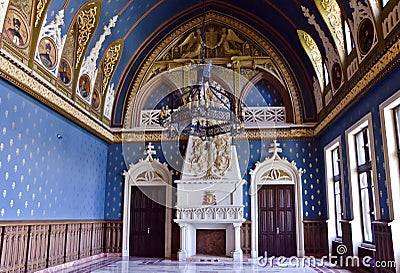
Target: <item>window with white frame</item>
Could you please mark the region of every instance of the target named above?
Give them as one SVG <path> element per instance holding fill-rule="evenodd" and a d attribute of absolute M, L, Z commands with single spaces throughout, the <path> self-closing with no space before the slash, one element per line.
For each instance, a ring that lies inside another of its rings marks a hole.
<path fill-rule="evenodd" d="M 324 77 L 325 83 L 325 87 L 329 85 L 330 82 L 329 77 L 329 76 L 326 65 L 325 66 L 325 62 L 323 65 L 324 71 Z"/>
<path fill-rule="evenodd" d="M 400 164 L 400 105 L 394 109 L 395 123 L 396 131 L 395 129 L 396 134 L 397 146 L 397 150 L 399 161 Z"/>
<path fill-rule="evenodd" d="M 351 197 L 350 201 L 351 209 L 351 217 L 353 249 L 353 254 L 358 256 L 358 247 L 364 243 L 374 244 L 374 239 L 372 223 L 375 219 L 380 219 L 380 209 L 377 187 L 377 176 L 374 140 L 374 134 L 372 124 L 372 113 L 369 113 L 358 121 L 345 131 L 346 139 L 346 153 L 348 158 L 347 162 L 348 166 L 349 184 Z"/>
<path fill-rule="evenodd" d="M 338 146 L 331 151 L 332 163 L 332 171 L 334 200 L 335 219 L 336 235 L 338 238 L 342 237 L 342 230 L 340 221 L 342 220 L 342 209 L 341 186 L 341 175 L 339 146 Z"/>
<path fill-rule="evenodd" d="M 390 0 L 382 0 L 382 7 L 384 7 L 388 4 Z"/>
<path fill-rule="evenodd" d="M 392 230 L 400 230 L 400 147 L 400 89 L 379 106 L 381 123 L 384 157 L 385 170 L 387 184 L 388 196 L 389 215 L 391 222 L 391 226 Z M 400 269 L 400 244 L 393 244 L 394 255 L 396 262 L 396 267 Z M 400 242 L 400 232 L 392 232 L 392 242 Z"/>
<path fill-rule="evenodd" d="M 360 132 L 355 135 L 356 146 L 357 166 L 358 179 L 359 183 L 360 205 L 362 220 L 363 238 L 364 242 L 373 243 L 373 239 L 372 224 L 374 212 L 374 189 L 372 181 L 372 168 L 370 148 L 370 143 L 368 133 L 368 128 L 364 127 Z"/>
<path fill-rule="evenodd" d="M 327 222 L 328 230 L 328 235 L 329 251 L 332 252 L 332 241 L 340 241 L 342 236 L 341 221 L 344 215 L 342 193 L 343 195 L 343 178 L 342 153 L 341 136 L 339 136 L 324 147 L 325 164 L 326 186 L 326 197 L 328 208 L 328 218 Z"/>

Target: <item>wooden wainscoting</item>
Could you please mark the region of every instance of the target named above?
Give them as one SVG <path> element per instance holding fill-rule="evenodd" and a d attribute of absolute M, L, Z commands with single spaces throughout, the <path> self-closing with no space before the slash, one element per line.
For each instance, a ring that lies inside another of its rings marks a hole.
<path fill-rule="evenodd" d="M 251 221 L 248 220 L 243 223 L 241 227 L 241 246 L 243 253 L 243 254 L 248 255 L 251 253 Z"/>
<path fill-rule="evenodd" d="M 305 255 L 310 256 L 318 257 L 327 256 L 329 251 L 328 245 L 327 226 L 326 220 L 304 220 L 304 241 Z"/>
<path fill-rule="evenodd" d="M 105 252 L 108 253 L 121 253 L 122 251 L 122 222 L 106 222 L 105 225 L 105 240 L 104 238 L 105 244 Z"/>
<path fill-rule="evenodd" d="M 50 224 L 49 226 L 50 230 L 49 253 L 47 259 L 48 257 L 48 262 L 47 266 L 50 267 L 55 266 L 61 264 L 65 262 L 65 252 L 66 238 L 67 224 L 63 223 L 58 224 L 54 223 L 56 224 Z"/>
<path fill-rule="evenodd" d="M 2 245 L 2 251 L 0 263 L 0 272 L 25 272 L 26 256 L 26 252 L 28 248 L 28 243 L 29 225 L 19 225 L 17 226 L 2 226 L 2 232 L 1 236 L 2 240 L 1 247 Z"/>
<path fill-rule="evenodd" d="M 122 249 L 122 221 L 113 221 L 93 220 L 91 221 L 37 221 L 33 222 L 27 221 L 13 221 L 0 223 L 0 272 L 33 272 L 67 262 L 73 261 L 90 256 L 108 252 L 117 253 L 121 253 Z"/>
<path fill-rule="evenodd" d="M 389 273 L 396 272 L 396 268 L 394 266 L 394 260 L 395 262 L 394 254 L 392 236 L 392 231 L 390 227 L 387 222 L 381 222 L 375 221 L 373 223 L 374 239 L 375 237 L 376 261 L 379 262 L 382 266 L 382 262 L 386 264 L 386 267 L 377 267 L 375 272 L 384 273 Z M 398 243 L 400 242 L 395 242 Z"/>
<path fill-rule="evenodd" d="M 68 225 L 67 226 L 67 232 L 66 247 L 66 251 L 65 255 L 66 257 L 65 262 L 69 262 L 77 260 L 79 256 L 79 239 L 81 223 L 72 223 Z"/>
<path fill-rule="evenodd" d="M 30 251 L 28 252 L 27 271 L 30 272 L 40 270 L 46 268 L 47 258 L 48 243 L 49 233 L 49 225 L 30 225 L 29 228 L 29 243 L 28 248 Z"/>

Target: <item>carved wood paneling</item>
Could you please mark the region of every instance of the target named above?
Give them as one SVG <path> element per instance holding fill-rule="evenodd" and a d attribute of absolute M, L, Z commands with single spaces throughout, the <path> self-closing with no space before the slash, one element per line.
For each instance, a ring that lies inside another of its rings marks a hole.
<path fill-rule="evenodd" d="M 103 252 L 104 244 L 104 235 L 105 231 L 104 228 L 104 223 L 93 223 L 92 243 L 91 251 L 91 255 L 95 255 L 99 254 Z"/>
<path fill-rule="evenodd" d="M 321 257 L 328 255 L 328 243 L 327 228 L 327 224 L 325 220 L 308 220 L 304 222 L 304 242 L 305 254 L 309 256 Z"/>
<path fill-rule="evenodd" d="M 92 228 L 93 224 L 91 223 L 83 223 L 81 224 L 80 237 L 80 248 L 79 258 L 82 258 L 87 257 L 91 255 L 91 251 L 92 233 Z"/>
<path fill-rule="evenodd" d="M 52 224 L 54 225 L 50 225 L 50 238 L 49 249 L 48 266 L 50 267 L 64 263 L 65 259 L 65 247 L 66 233 L 66 229 L 67 225 L 65 224 Z"/>
<path fill-rule="evenodd" d="M 26 253 L 28 244 L 28 237 L 29 225 L 18 225 L 16 226 L 5 226 L 3 231 L 2 252 L 0 264 L 0 268 L 2 272 L 25 272 Z"/>
<path fill-rule="evenodd" d="M 0 223 L 0 272 L 33 272 L 65 263 L 74 261 L 86 257 L 100 254 L 104 252 L 121 253 L 122 249 L 122 221 L 104 221 L 94 220 L 81 222 L 75 221 L 45 221 L 27 222 L 29 221 L 17 222 L 12 221 Z"/>
<path fill-rule="evenodd" d="M 373 222 L 373 228 L 375 241 L 376 257 L 376 261 L 387 263 L 391 261 L 395 261 L 392 237 L 392 231 L 390 226 L 385 222 Z M 396 268 L 389 266 L 387 267 L 378 267 L 377 270 L 378 273 L 389 273 L 396 272 Z"/>
<path fill-rule="evenodd" d="M 79 246 L 80 248 L 79 242 L 80 228 L 81 224 L 77 223 L 69 223 L 67 227 L 66 251 L 65 258 L 65 262 L 68 262 L 73 261 L 78 259 L 79 255 Z"/>
<path fill-rule="evenodd" d="M 42 269 L 46 268 L 47 258 L 48 243 L 49 233 L 49 225 L 31 225 L 29 232 L 29 248 L 27 266 L 27 272 L 33 272 Z"/>
<path fill-rule="evenodd" d="M 105 252 L 108 253 L 121 253 L 122 251 L 122 222 L 107 222 L 105 228 Z"/>
<path fill-rule="evenodd" d="M 251 222 L 249 221 L 247 221 L 243 223 L 241 229 L 241 247 L 244 254 L 250 254 L 251 250 Z"/>

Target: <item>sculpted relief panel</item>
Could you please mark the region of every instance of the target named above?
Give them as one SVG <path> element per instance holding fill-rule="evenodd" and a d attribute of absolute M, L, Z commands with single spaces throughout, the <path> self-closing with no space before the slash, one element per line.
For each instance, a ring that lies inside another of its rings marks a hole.
<path fill-rule="evenodd" d="M 252 41 L 248 39 L 241 33 L 223 24 L 216 22 L 208 22 L 204 28 L 204 36 L 202 33 L 201 25 L 193 29 L 187 34 L 180 38 L 177 42 L 169 45 L 167 50 L 161 55 L 157 57 L 150 72 L 147 77 L 147 80 L 164 71 L 190 63 L 201 63 L 202 59 L 202 54 L 203 40 L 204 38 L 204 57 L 207 59 L 212 59 L 213 64 L 224 65 L 231 67 L 235 66 L 232 61 L 237 56 L 241 56 L 243 65 L 245 60 L 252 66 L 257 62 L 248 62 L 253 57 L 263 57 L 267 58 L 268 54 L 259 46 Z M 258 61 L 257 64 L 264 64 Z"/>
<path fill-rule="evenodd" d="M 232 29 L 221 26 L 209 25 L 205 30 L 205 39 L 204 44 L 207 58 L 216 58 L 221 57 L 223 58 L 230 57 L 233 55 L 243 55 L 242 51 L 242 46 L 245 42 L 240 38 L 238 36 Z M 189 58 L 201 58 L 202 43 L 203 43 L 202 33 L 200 27 L 194 31 L 190 33 L 178 47 L 180 51 L 176 51 L 177 47 L 174 48 L 174 57 Z"/>

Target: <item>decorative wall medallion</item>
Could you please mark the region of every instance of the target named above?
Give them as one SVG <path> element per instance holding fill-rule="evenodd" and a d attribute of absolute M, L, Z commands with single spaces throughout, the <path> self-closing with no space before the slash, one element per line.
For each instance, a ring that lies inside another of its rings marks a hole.
<path fill-rule="evenodd" d="M 374 37 L 375 33 L 374 32 L 374 28 L 373 24 L 371 20 L 367 18 L 364 18 L 360 23 L 358 30 L 357 36 L 358 40 L 358 44 L 360 52 L 365 55 L 369 52 L 373 44 Z"/>
<path fill-rule="evenodd" d="M 71 80 L 71 66 L 68 61 L 66 61 L 63 57 L 60 62 L 59 69 L 58 68 L 59 74 L 59 78 L 63 84 L 67 85 L 70 84 Z"/>
<path fill-rule="evenodd" d="M 27 25 L 25 21 L 18 11 L 11 9 L 10 9 L 6 17 L 4 24 L 4 31 L 5 35 L 9 41 L 15 45 L 20 48 L 23 48 L 27 46 L 29 40 L 29 36 L 30 34 L 28 31 Z"/>
<path fill-rule="evenodd" d="M 56 66 L 57 62 L 57 57 L 58 55 L 56 46 L 53 40 L 47 37 L 44 38 L 40 40 L 38 50 L 39 52 L 39 56 L 42 63 L 45 67 L 51 70 L 52 69 Z"/>
<path fill-rule="evenodd" d="M 88 75 L 85 74 L 80 77 L 77 91 L 83 98 L 88 99 L 88 97 L 90 93 L 90 79 Z"/>
<path fill-rule="evenodd" d="M 100 98 L 99 91 L 96 89 L 95 88 L 92 94 L 91 103 L 92 107 L 94 108 L 92 109 L 99 110 L 100 106 L 100 101 L 101 103 Z"/>
<path fill-rule="evenodd" d="M 203 198 L 203 205 L 215 205 L 217 204 L 216 199 L 215 192 L 213 191 L 205 191 Z"/>
<path fill-rule="evenodd" d="M 334 63 L 332 66 L 331 77 L 332 75 L 332 84 L 335 90 L 336 90 L 341 86 L 342 80 L 342 72 L 341 67 L 339 63 Z"/>

